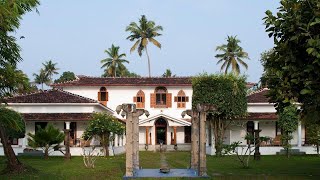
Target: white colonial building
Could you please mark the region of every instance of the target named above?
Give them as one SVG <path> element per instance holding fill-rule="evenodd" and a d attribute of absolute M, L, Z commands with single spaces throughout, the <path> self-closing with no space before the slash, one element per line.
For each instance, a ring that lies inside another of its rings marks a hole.
<path fill-rule="evenodd" d="M 43 127 L 50 122 L 62 130 L 66 127 L 70 125 L 71 131 L 71 155 L 80 155 L 81 136 L 93 112 L 107 112 L 115 116 L 125 123 L 125 119 L 115 113 L 116 107 L 124 103 L 135 103 L 137 108 L 147 109 L 150 113 L 149 118 L 144 115 L 140 117 L 139 126 L 139 139 L 140 149 L 144 150 L 147 144 L 149 150 L 155 150 L 160 143 L 165 144 L 168 150 L 173 150 L 175 144 L 179 150 L 189 150 L 191 139 L 191 128 L 190 117 L 181 117 L 182 110 L 191 109 L 192 101 L 192 89 L 191 78 L 187 77 L 176 77 L 164 78 L 160 77 L 150 78 L 106 78 L 82 76 L 78 76 L 76 80 L 52 85 L 53 89 L 29 94 L 16 96 L 6 99 L 9 107 L 21 113 L 26 121 L 26 132 L 36 133 L 38 124 Z M 280 151 L 280 140 L 281 130 L 277 125 L 277 118 L 273 104 L 269 104 L 266 97 L 267 89 L 263 89 L 248 95 L 248 112 L 249 116 L 246 119 L 236 120 L 234 122 L 226 132 L 224 142 L 229 144 L 235 141 L 241 141 L 244 146 L 247 142 L 243 139 L 247 132 L 252 133 L 255 126 L 262 130 L 260 136 L 269 136 L 271 140 L 262 144 L 264 147 L 260 148 L 262 154 L 274 154 Z M 304 146 L 306 141 L 304 125 L 299 124 L 299 126 L 294 134 L 294 139 L 290 142 L 299 149 L 308 153 L 314 153 L 314 150 L 309 146 Z M 16 153 L 22 152 L 27 146 L 27 137 L 20 139 L 12 139 L 12 145 Z M 116 136 L 113 149 L 115 153 L 120 153 L 124 151 L 125 140 L 125 136 Z M 207 154 L 214 154 L 212 130 L 207 127 Z M 4 154 L 1 147 L 0 153 Z M 57 151 L 55 155 L 61 155 Z"/>

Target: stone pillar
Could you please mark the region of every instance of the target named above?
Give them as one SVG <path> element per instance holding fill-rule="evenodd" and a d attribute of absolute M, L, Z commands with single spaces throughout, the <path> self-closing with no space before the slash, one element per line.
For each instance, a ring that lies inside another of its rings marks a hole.
<path fill-rule="evenodd" d="M 147 126 L 145 127 L 145 131 L 146 135 L 145 133 L 146 137 L 146 143 L 144 144 L 148 145 L 149 143 L 149 127 Z"/>
<path fill-rule="evenodd" d="M 134 170 L 138 170 L 139 168 L 139 116 L 140 116 L 145 113 L 147 117 L 149 114 L 149 112 L 145 110 L 141 109 L 137 110 L 135 104 L 124 104 L 117 106 L 116 111 L 118 114 L 122 111 L 121 115 L 126 117 L 126 172 L 125 176 L 128 177 L 133 177 L 134 175 Z"/>
<path fill-rule="evenodd" d="M 173 127 L 174 133 L 174 145 L 178 144 L 177 143 L 177 127 L 175 126 Z"/>
<path fill-rule="evenodd" d="M 139 116 L 135 111 L 133 114 L 133 166 L 135 170 L 138 170 L 139 168 Z"/>
<path fill-rule="evenodd" d="M 198 171 L 199 163 L 199 113 L 195 111 L 192 111 L 190 114 L 192 113 L 191 118 L 192 123 L 191 130 L 191 168 Z"/>
<path fill-rule="evenodd" d="M 260 134 L 261 130 L 259 130 L 259 121 L 254 121 L 254 131 L 255 145 L 254 160 L 259 160 L 261 159 L 261 155 L 259 150 L 260 146 L 260 137 L 259 132 Z"/>
<path fill-rule="evenodd" d="M 204 176 L 208 175 L 206 173 L 207 170 L 206 165 L 206 113 L 205 111 L 201 111 L 200 114 L 200 124 L 199 122 L 200 129 L 199 127 L 200 132 L 199 145 L 200 143 L 199 152 L 199 176 Z"/>
<path fill-rule="evenodd" d="M 298 147 L 301 147 L 302 143 L 302 131 L 301 122 L 299 119 L 298 123 L 298 127 L 297 131 L 298 135 L 298 143 L 297 141 Z"/>

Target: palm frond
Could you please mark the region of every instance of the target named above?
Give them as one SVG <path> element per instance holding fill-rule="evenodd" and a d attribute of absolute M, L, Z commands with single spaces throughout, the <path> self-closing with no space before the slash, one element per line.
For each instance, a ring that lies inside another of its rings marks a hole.
<path fill-rule="evenodd" d="M 150 41 L 156 46 L 161 49 L 161 45 L 158 41 L 153 38 L 148 38 L 149 42 Z"/>

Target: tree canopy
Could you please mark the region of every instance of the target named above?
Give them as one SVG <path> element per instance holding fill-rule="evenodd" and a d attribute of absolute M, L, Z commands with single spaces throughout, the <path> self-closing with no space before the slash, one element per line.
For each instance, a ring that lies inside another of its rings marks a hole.
<path fill-rule="evenodd" d="M 151 78 L 151 73 L 150 60 L 147 48 L 148 42 L 152 42 L 156 47 L 161 48 L 161 44 L 154 38 L 162 35 L 158 32 L 163 30 L 162 26 L 156 25 L 154 21 L 151 21 L 147 20 L 146 16 L 144 15 L 143 14 L 139 20 L 139 24 L 135 23 L 137 22 L 132 22 L 126 27 L 126 31 L 130 31 L 130 35 L 126 38 L 131 41 L 135 41 L 134 45 L 131 47 L 130 52 L 132 52 L 136 50 L 136 48 L 139 55 L 140 56 L 142 56 L 142 52 L 145 50 L 147 55 L 148 61 L 149 78 L 150 76 Z"/>
<path fill-rule="evenodd" d="M 222 75 L 223 74 L 213 75 L 203 74 L 192 79 L 193 96 L 192 97 L 192 106 L 195 107 L 198 103 L 213 104 L 217 106 L 217 110 L 213 115 L 220 118 L 225 119 L 237 118 L 245 116 L 247 111 L 246 85 L 245 77 L 241 76 L 236 76 L 232 74 Z"/>
<path fill-rule="evenodd" d="M 102 113 L 95 113 L 92 115 L 92 119 L 84 132 L 82 136 L 85 140 L 90 139 L 96 136 L 100 138 L 100 141 L 104 149 L 104 152 L 105 156 L 109 156 L 109 152 L 108 150 L 111 134 L 117 134 L 119 135 L 123 134 L 125 128 L 123 123 L 119 122 L 120 121 L 113 116 L 109 114 L 100 112 Z"/>
<path fill-rule="evenodd" d="M 75 74 L 74 73 L 70 71 L 65 71 L 67 72 L 63 72 L 62 74 L 59 78 L 54 81 L 54 83 L 60 83 L 68 81 L 75 80 L 76 78 Z"/>
<path fill-rule="evenodd" d="M 240 74 L 240 64 L 246 68 L 247 70 L 249 66 L 245 63 L 244 59 L 249 59 L 248 53 L 244 51 L 242 47 L 238 44 L 242 42 L 235 36 L 228 36 L 227 39 L 227 44 L 224 44 L 216 47 L 216 51 L 222 51 L 222 54 L 217 54 L 215 57 L 219 59 L 217 63 L 218 64 L 223 62 L 222 66 L 221 67 L 221 72 L 224 68 L 225 70 L 225 74 L 227 74 L 230 67 L 231 65 L 232 72 L 236 74 L 236 75 Z"/>
<path fill-rule="evenodd" d="M 273 37 L 275 46 L 267 58 L 265 65 L 265 69 L 273 71 L 272 76 L 268 77 L 267 81 L 270 92 L 271 102 L 275 102 L 277 109 L 281 111 L 286 106 L 290 105 L 294 101 L 302 102 L 302 109 L 304 113 L 308 113 L 308 111 L 320 111 L 320 51 L 320 1 L 316 0 L 282 0 L 278 12 L 274 14 L 270 11 L 266 11 L 266 17 L 264 18 L 267 32 L 269 33 L 269 37 Z"/>
<path fill-rule="evenodd" d="M 111 48 L 107 48 L 109 49 L 104 52 L 107 53 L 108 57 L 102 60 L 101 61 L 102 65 L 101 68 L 106 68 L 105 71 L 105 72 L 109 74 L 107 75 L 113 77 L 117 77 L 117 72 L 119 69 L 120 73 L 122 69 L 123 71 L 123 63 L 129 63 L 129 61 L 125 59 L 126 55 L 125 53 L 119 54 L 119 51 L 120 47 L 118 46 L 114 46 L 114 44 L 112 44 Z"/>

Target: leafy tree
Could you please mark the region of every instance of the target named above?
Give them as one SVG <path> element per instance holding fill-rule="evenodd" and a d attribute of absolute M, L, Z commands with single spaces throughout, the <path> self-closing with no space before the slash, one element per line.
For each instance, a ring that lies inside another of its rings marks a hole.
<path fill-rule="evenodd" d="M 279 114 L 278 123 L 280 128 L 282 129 L 283 133 L 281 136 L 281 143 L 285 150 L 288 158 L 289 158 L 289 151 L 291 148 L 290 140 L 294 139 L 293 138 L 292 133 L 293 132 L 297 129 L 299 119 L 297 109 L 297 107 L 293 105 L 292 105 L 285 107 Z"/>
<path fill-rule="evenodd" d="M 166 70 L 162 76 L 163 77 L 174 77 L 177 75 L 172 75 L 172 73 L 170 69 L 166 69 Z"/>
<path fill-rule="evenodd" d="M 28 134 L 29 138 L 28 139 L 28 145 L 33 148 L 41 148 L 44 150 L 45 156 L 44 154 L 45 159 L 48 159 L 50 149 L 53 149 L 53 146 L 57 146 L 64 141 L 65 136 L 63 132 L 62 131 L 61 133 L 59 129 L 54 127 L 52 124 L 48 124 L 45 128 L 42 129 L 41 126 L 38 126 L 38 130 L 35 134 L 29 133 Z"/>
<path fill-rule="evenodd" d="M 221 156 L 223 145 L 223 139 L 225 131 L 230 125 L 232 123 L 232 119 L 244 117 L 247 113 L 246 82 L 245 78 L 241 76 L 236 76 L 232 74 L 222 75 L 223 74 L 216 75 L 212 75 L 204 74 L 199 76 L 192 79 L 192 86 L 193 90 L 192 103 L 193 108 L 195 108 L 197 104 L 214 104 L 217 108 L 216 112 L 211 112 L 210 116 L 208 116 L 208 120 L 211 124 L 214 130 L 215 143 L 216 155 Z"/>
<path fill-rule="evenodd" d="M 224 68 L 225 69 L 225 73 L 226 75 L 231 64 L 232 71 L 234 73 L 237 75 L 240 73 L 240 68 L 239 63 L 243 66 L 247 69 L 248 69 L 248 65 L 244 62 L 244 59 L 249 59 L 248 54 L 247 52 L 243 51 L 243 48 L 239 46 L 240 40 L 235 36 L 228 36 L 227 39 L 227 44 L 224 44 L 216 47 L 216 51 L 222 51 L 222 54 L 217 54 L 215 57 L 219 59 L 217 63 L 218 64 L 223 62 L 222 66 L 221 67 L 221 72 Z"/>
<path fill-rule="evenodd" d="M 144 16 L 143 14 L 139 20 L 139 26 L 136 22 L 132 22 L 126 27 L 126 31 L 130 31 L 130 35 L 126 38 L 131 41 L 135 41 L 134 45 L 131 47 L 130 52 L 136 51 L 134 50 L 137 49 L 139 56 L 142 56 L 142 52 L 145 50 L 147 55 L 148 61 L 148 65 L 149 77 L 151 77 L 150 59 L 149 56 L 147 48 L 148 42 L 148 41 L 153 43 L 156 47 L 161 48 L 161 44 L 155 39 L 154 38 L 162 35 L 157 32 L 163 30 L 162 26 L 156 26 L 154 21 L 148 21 L 145 15 Z"/>
<path fill-rule="evenodd" d="M 107 53 L 109 57 L 108 57 L 105 59 L 101 60 L 102 65 L 103 64 L 101 68 L 103 68 L 107 67 L 106 72 L 107 72 L 109 76 L 113 77 L 117 77 L 117 69 L 121 70 L 121 67 L 124 66 L 123 63 L 129 63 L 129 61 L 121 58 L 127 57 L 126 56 L 125 52 L 119 55 L 119 51 L 120 47 L 119 46 L 115 46 L 112 44 L 111 48 L 108 48 L 108 50 L 105 50 L 105 53 Z"/>
<path fill-rule="evenodd" d="M 92 115 L 92 119 L 90 122 L 88 126 L 83 134 L 83 138 L 86 140 L 95 137 L 93 136 L 97 136 L 100 138 L 100 142 L 103 147 L 105 156 L 109 156 L 109 152 L 108 148 L 109 146 L 109 142 L 111 138 L 111 134 L 116 134 L 121 135 L 124 131 L 124 127 L 123 123 L 119 122 L 115 117 L 109 114 L 103 113 L 95 113 Z"/>
<path fill-rule="evenodd" d="M 130 72 L 127 68 L 127 67 L 122 64 L 119 64 L 119 68 L 116 69 L 117 72 L 116 73 L 117 77 L 141 77 L 141 76 L 133 72 Z M 107 72 L 107 68 L 106 70 L 105 68 L 104 73 L 102 76 L 103 77 L 112 77 L 112 75 L 111 75 Z"/>
<path fill-rule="evenodd" d="M 16 67 L 17 63 L 22 60 L 20 53 L 20 47 L 16 42 L 16 38 L 11 35 L 14 31 L 19 28 L 21 19 L 24 14 L 32 10 L 39 4 L 38 0 L 10 1 L 8 0 L 0 1 L 0 100 L 3 101 L 3 98 L 10 95 L 18 90 L 19 86 L 24 83 L 19 77 Z M 20 127 L 16 124 L 17 116 L 10 112 L 7 114 L 5 110 L 0 113 L 1 118 L 0 133 L 4 151 L 7 159 L 7 166 L 6 170 L 12 172 L 22 172 L 27 169 L 19 162 L 14 153 L 11 146 L 8 143 L 6 135 L 3 128 L 11 129 L 15 129 L 20 130 Z"/>
<path fill-rule="evenodd" d="M 76 78 L 75 74 L 73 72 L 67 71 L 65 72 L 63 72 L 61 76 L 53 82 L 55 83 L 59 83 L 69 81 L 75 80 Z"/>
<path fill-rule="evenodd" d="M 306 144 L 311 144 L 315 146 L 318 155 L 319 157 L 320 135 L 320 123 L 318 119 L 320 116 L 320 112 L 312 110 L 307 114 L 302 117 L 302 121 L 303 121 L 305 125 L 307 130 L 306 133 Z"/>
<path fill-rule="evenodd" d="M 35 77 L 34 82 L 37 84 L 41 84 L 41 88 L 42 90 L 44 89 L 43 86 L 44 84 L 48 85 L 50 82 L 51 81 L 48 75 L 44 69 L 40 69 L 40 70 L 39 74 L 34 73 L 33 76 Z"/>
<path fill-rule="evenodd" d="M 4 150 L 4 154 L 7 159 L 7 166 L 5 170 L 6 171 L 15 171 L 22 172 L 25 168 L 15 155 L 10 143 L 9 142 L 9 138 L 17 138 L 22 137 L 21 135 L 25 133 L 25 125 L 24 121 L 19 113 L 13 110 L 9 109 L 4 106 L 0 106 L 0 136 L 2 145 Z"/>
<path fill-rule="evenodd" d="M 53 63 L 52 60 L 48 60 L 50 61 L 46 61 L 45 63 L 41 63 L 43 64 L 45 73 L 51 83 L 52 81 L 52 76 L 55 74 L 60 74 L 57 71 L 60 69 L 56 67 L 57 63 Z"/>
<path fill-rule="evenodd" d="M 320 83 L 320 45 L 320 20 L 319 16 L 320 10 L 320 0 L 282 0 L 278 11 L 275 15 L 271 11 L 267 11 L 264 19 L 266 27 L 266 32 L 269 33 L 269 37 L 273 37 L 275 46 L 273 51 L 269 56 L 266 61 L 265 69 L 275 72 L 267 79 L 268 86 L 270 89 L 270 101 L 276 103 L 276 108 L 280 111 L 286 106 L 295 101 L 302 103 L 302 113 L 304 114 L 311 113 L 311 111 L 320 111 Z"/>

